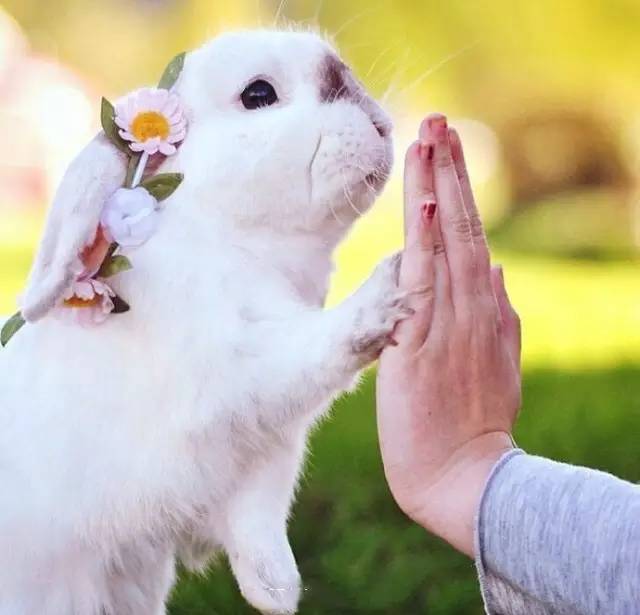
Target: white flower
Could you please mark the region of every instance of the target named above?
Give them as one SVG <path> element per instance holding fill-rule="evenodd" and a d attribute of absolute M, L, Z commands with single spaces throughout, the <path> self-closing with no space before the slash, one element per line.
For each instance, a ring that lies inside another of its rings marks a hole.
<path fill-rule="evenodd" d="M 104 206 L 100 221 L 110 240 L 116 242 L 124 247 L 136 247 L 141 245 L 149 239 L 152 234 L 156 231 L 158 222 L 157 200 L 145 189 L 141 187 L 132 189 L 120 188 L 110 197 Z"/>
<path fill-rule="evenodd" d="M 171 93 L 167 90 L 156 88 L 143 88 L 133 92 L 115 105 L 115 122 L 120 128 L 119 134 L 124 139 L 131 142 L 129 146 L 134 152 L 144 152 L 150 155 L 159 152 L 168 156 L 176 152 L 175 144 L 183 140 L 186 134 L 186 120 L 180 100 L 176 94 Z"/>
<path fill-rule="evenodd" d="M 101 324 L 114 309 L 112 298 L 116 295 L 109 286 L 103 282 L 93 279 L 82 279 L 75 281 L 63 296 L 61 303 L 54 312 L 57 317 L 63 320 L 87 326 Z"/>

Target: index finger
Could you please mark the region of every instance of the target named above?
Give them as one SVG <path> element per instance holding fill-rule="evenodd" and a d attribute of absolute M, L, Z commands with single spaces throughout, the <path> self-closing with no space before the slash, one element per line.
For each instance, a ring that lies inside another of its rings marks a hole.
<path fill-rule="evenodd" d="M 405 229 L 405 244 L 400 271 L 399 284 L 402 289 L 411 294 L 410 303 L 415 312 L 411 318 L 399 323 L 396 333 L 396 340 L 418 346 L 423 343 L 433 315 L 433 291 L 435 274 L 433 224 L 436 208 L 430 170 L 426 166 L 424 149 L 418 141 L 408 149 L 405 160 L 404 187 Z"/>
<path fill-rule="evenodd" d="M 434 181 L 439 211 L 441 229 L 450 271 L 451 283 L 451 293 L 455 308 L 469 305 L 475 293 L 474 266 L 474 249 L 470 223 L 450 146 L 447 121 L 445 115 L 433 114 L 423 122 L 420 130 L 422 139 L 432 142 L 434 146 Z"/>

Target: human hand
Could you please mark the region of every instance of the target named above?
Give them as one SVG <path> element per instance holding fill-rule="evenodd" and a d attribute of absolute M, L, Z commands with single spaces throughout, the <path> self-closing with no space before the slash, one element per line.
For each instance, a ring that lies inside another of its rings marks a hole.
<path fill-rule="evenodd" d="M 405 159 L 405 247 L 400 275 L 400 286 L 409 291 L 422 287 L 426 292 L 413 294 L 416 315 L 398 325 L 395 338 L 399 345 L 385 349 L 380 359 L 377 384 L 377 409 L 379 436 L 386 477 L 395 500 L 408 516 L 472 557 L 474 521 L 484 484 L 497 459 L 513 446 L 510 434 L 521 400 L 519 320 L 507 297 L 501 268 L 491 268 L 489 250 L 471 190 L 459 137 L 442 115 L 431 115 L 421 124 L 419 141 L 410 146 Z"/>

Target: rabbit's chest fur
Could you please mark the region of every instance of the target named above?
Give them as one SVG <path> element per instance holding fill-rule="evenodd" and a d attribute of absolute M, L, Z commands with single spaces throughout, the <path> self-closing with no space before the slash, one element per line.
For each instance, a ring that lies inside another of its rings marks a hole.
<path fill-rule="evenodd" d="M 59 514 L 67 529 L 105 544 L 107 535 L 116 550 L 142 534 L 166 538 L 170 530 L 217 522 L 212 517 L 247 474 L 282 449 L 293 451 L 289 471 L 296 474 L 311 419 L 283 421 L 289 403 L 303 404 L 299 397 L 265 393 L 265 382 L 287 381 L 290 358 L 273 352 L 286 322 L 321 301 L 330 261 L 263 238 L 257 255 L 243 236 L 220 238 L 216 251 L 202 244 L 202 260 L 210 264 L 196 271 L 180 260 L 180 237 L 161 239 L 129 255 L 136 269 L 115 288 L 132 303 L 131 312 L 110 319 L 96 332 L 48 319 L 24 329 L 0 357 L 0 366 L 14 375 L 7 384 L 2 413 L 2 454 L 9 457 L 14 479 L 16 468 L 33 477 L 29 489 L 43 515 L 67 505 L 61 494 L 80 494 L 71 513 Z M 158 272 L 156 252 L 165 248 L 172 244 L 176 257 L 165 261 L 162 276 L 147 274 L 148 269 Z M 28 455 L 23 446 L 29 438 L 38 454 Z M 34 364 L 48 366 L 45 373 L 34 373 Z M 94 373 L 100 373 L 100 390 L 96 390 Z M 192 238 L 189 253 L 191 260 L 195 250 Z M 270 251 L 271 261 L 261 258 Z"/>

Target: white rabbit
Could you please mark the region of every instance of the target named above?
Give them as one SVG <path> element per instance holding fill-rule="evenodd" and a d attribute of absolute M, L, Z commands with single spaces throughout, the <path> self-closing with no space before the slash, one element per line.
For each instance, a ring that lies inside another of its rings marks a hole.
<path fill-rule="evenodd" d="M 104 201 L 124 182 L 125 160 L 102 134 L 69 167 L 53 203 L 21 307 L 28 323 L 0 353 L 0 615 L 160 615 L 174 578 L 175 557 L 200 566 L 216 550 L 226 551 L 243 596 L 265 613 L 294 613 L 299 599 L 300 579 L 285 531 L 309 428 L 387 343 L 396 323 L 412 313 L 396 282 L 398 256 L 383 262 L 360 289 L 338 307 L 323 310 L 333 251 L 357 217 L 371 205 L 390 172 L 392 152 L 389 119 L 363 89 L 327 42 L 312 33 L 257 31 L 225 34 L 188 55 L 176 89 L 188 112 L 189 134 L 178 152 L 160 170 L 184 172 L 184 183 L 163 205 L 159 230 L 146 244 L 128 253 L 135 268 L 112 279 L 115 291 L 132 305 L 130 312 L 110 316 L 104 324 L 85 328 L 55 319 L 49 313 L 71 281 L 78 253 L 93 237 Z M 240 95 L 258 79 L 269 83 L 261 86 L 264 106 L 246 110 Z"/>

